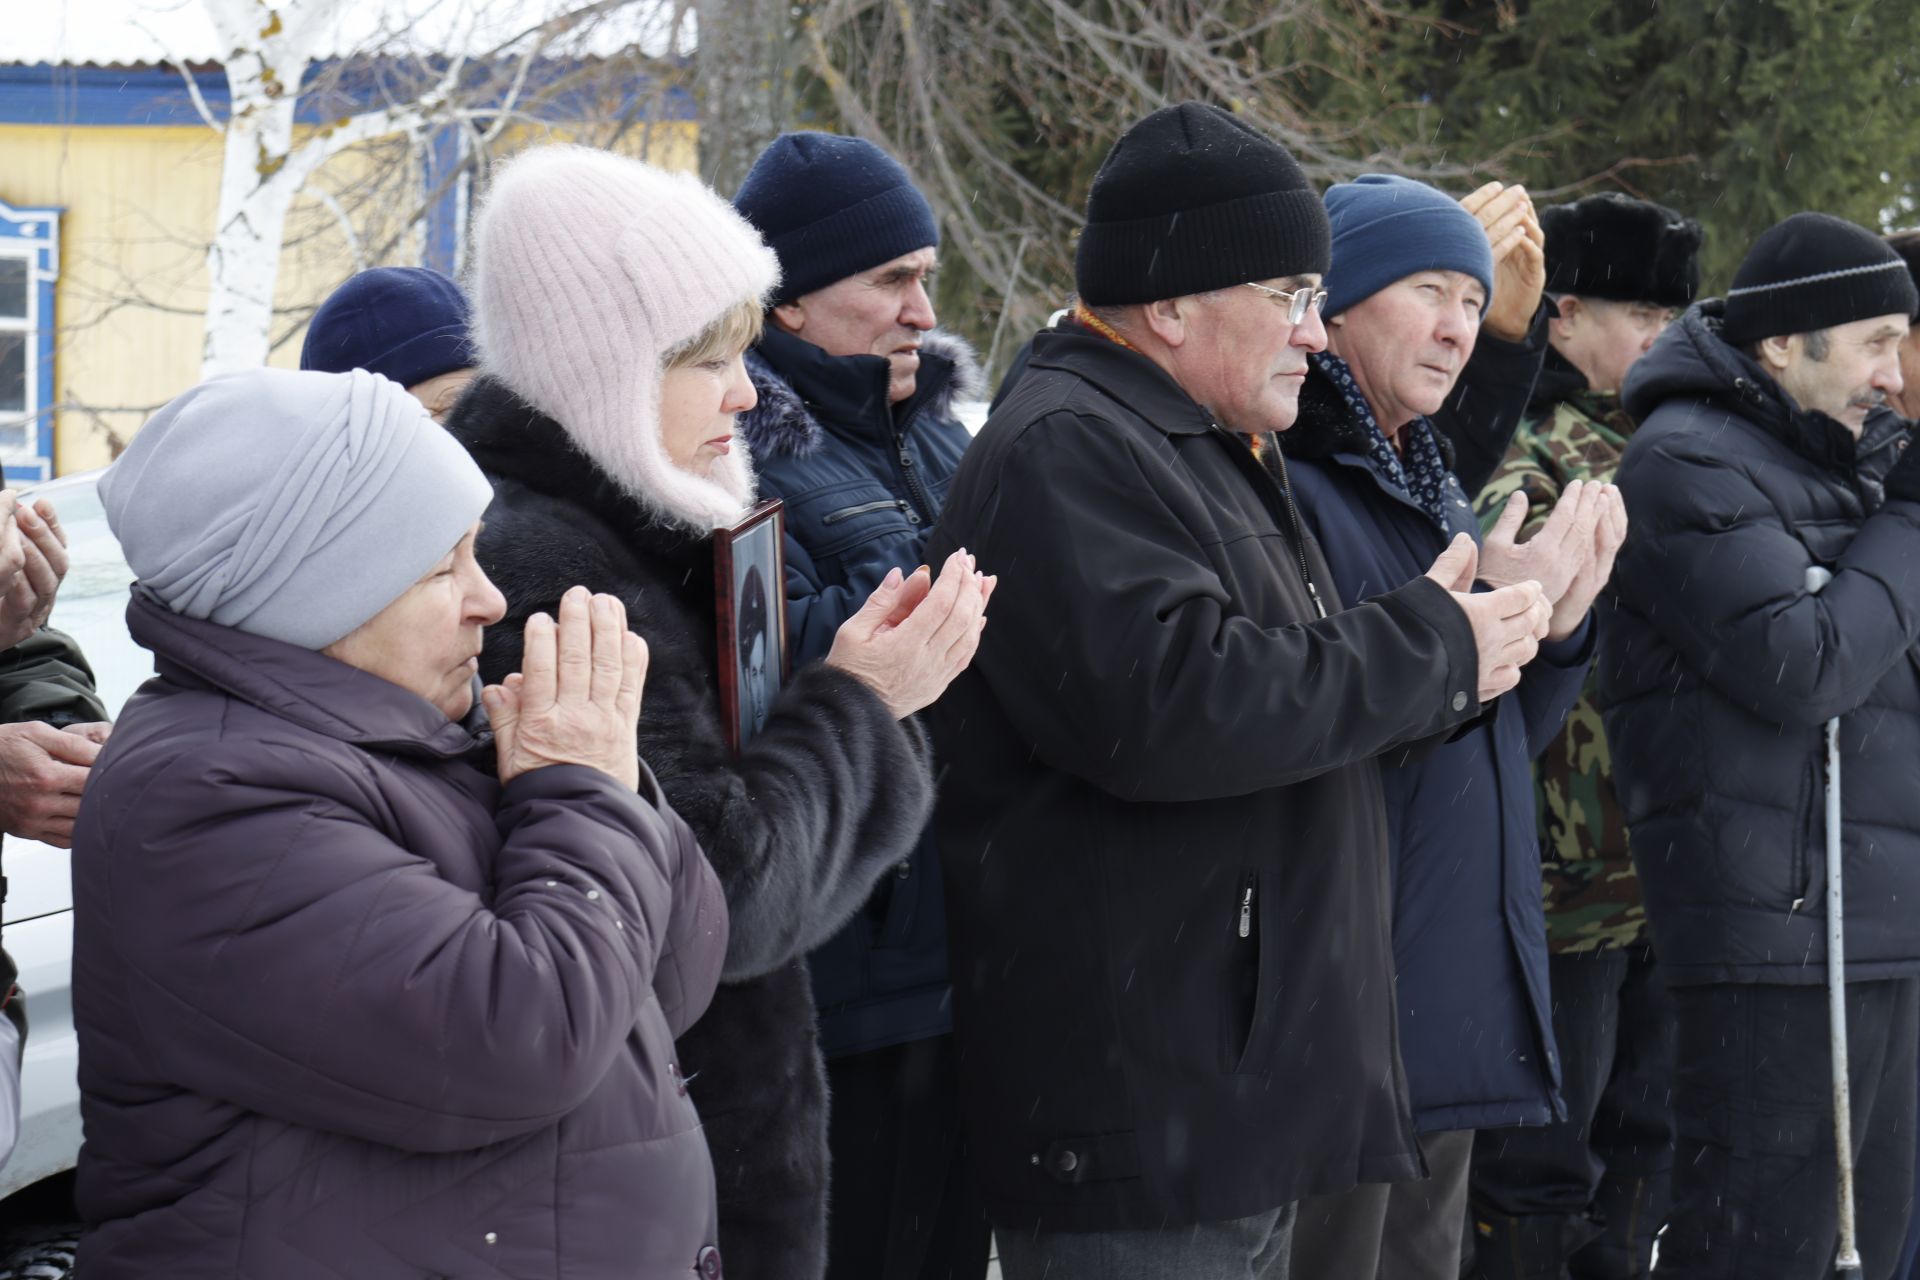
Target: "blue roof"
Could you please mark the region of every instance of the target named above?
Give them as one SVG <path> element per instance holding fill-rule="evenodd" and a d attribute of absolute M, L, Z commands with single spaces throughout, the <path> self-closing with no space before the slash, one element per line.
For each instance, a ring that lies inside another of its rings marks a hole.
<path fill-rule="evenodd" d="M 80 66 L 41 64 L 0 64 L 0 123 L 64 126 L 192 126 L 201 123 L 180 71 L 168 66 Z M 526 84 L 520 109 L 552 122 L 629 115 L 658 91 L 657 105 L 644 115 L 655 120 L 692 120 L 697 114 L 692 95 L 682 86 L 660 86 L 643 75 L 628 76 L 611 99 L 604 84 L 570 88 L 546 94 L 540 88 L 592 70 L 594 62 L 577 59 L 547 59 L 537 63 Z M 435 80 L 439 67 L 419 59 L 378 59 L 343 68 L 317 63 L 308 70 L 308 85 L 327 77 L 329 93 L 303 93 L 295 117 L 303 123 L 318 123 L 392 103 L 406 102 Z M 465 77 L 479 97 L 467 105 L 468 110 L 502 100 L 510 71 L 474 62 Z M 225 117 L 231 95 L 223 68 L 209 66 L 192 69 L 196 84 L 215 118 Z"/>

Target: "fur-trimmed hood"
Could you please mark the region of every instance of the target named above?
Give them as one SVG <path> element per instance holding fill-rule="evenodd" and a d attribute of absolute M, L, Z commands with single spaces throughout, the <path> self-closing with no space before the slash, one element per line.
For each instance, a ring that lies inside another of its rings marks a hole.
<path fill-rule="evenodd" d="M 795 379 L 775 366 L 793 358 L 807 361 L 810 375 L 855 394 L 876 381 L 881 366 L 878 357 L 833 358 L 802 340 L 769 329 L 760 344 L 746 353 L 746 365 L 759 399 L 755 408 L 739 416 L 739 431 L 754 457 L 805 456 L 820 447 L 825 429 L 814 405 L 796 388 Z M 985 378 L 974 350 L 962 337 L 937 328 L 923 335 L 914 413 L 929 413 L 940 419 L 953 419 L 957 401 L 981 399 L 986 394 Z"/>

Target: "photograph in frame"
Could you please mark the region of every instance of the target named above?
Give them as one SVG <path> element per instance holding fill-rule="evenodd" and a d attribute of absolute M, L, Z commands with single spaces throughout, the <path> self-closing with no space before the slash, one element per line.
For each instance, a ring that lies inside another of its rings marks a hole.
<path fill-rule="evenodd" d="M 737 524 L 715 531 L 716 632 L 722 713 L 730 746 L 737 752 L 764 725 L 773 700 L 788 674 L 784 579 L 784 511 L 778 499 L 759 504 Z"/>

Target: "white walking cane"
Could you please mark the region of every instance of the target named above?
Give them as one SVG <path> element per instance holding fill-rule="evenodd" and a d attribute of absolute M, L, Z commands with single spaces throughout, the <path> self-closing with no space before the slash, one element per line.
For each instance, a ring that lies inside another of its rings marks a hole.
<path fill-rule="evenodd" d="M 1838 1215 L 1839 1245 L 1833 1274 L 1845 1280 L 1859 1280 L 1863 1267 L 1857 1250 L 1851 1139 L 1843 907 L 1841 797 L 1840 718 L 1836 715 L 1825 724 L 1827 767 L 1825 805 L 1827 892 L 1827 968 L 1833 1089 L 1833 1114 L 1838 1182 Z M 1817 594 L 1831 581 L 1831 572 L 1814 564 L 1806 569 L 1805 586 L 1809 594 Z"/>

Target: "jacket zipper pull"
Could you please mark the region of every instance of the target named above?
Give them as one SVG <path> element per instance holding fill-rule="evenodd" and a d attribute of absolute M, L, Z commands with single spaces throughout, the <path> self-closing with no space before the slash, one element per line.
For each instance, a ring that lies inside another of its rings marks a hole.
<path fill-rule="evenodd" d="M 1243 890 L 1243 897 L 1240 907 L 1238 923 L 1238 937 L 1243 938 L 1250 937 L 1251 927 L 1251 915 L 1254 890 L 1252 886 L 1248 884 Z"/>
<path fill-rule="evenodd" d="M 1307 585 L 1318 619 L 1325 619 L 1329 616 L 1325 608 L 1316 584 L 1308 577 Z"/>

